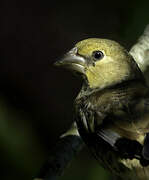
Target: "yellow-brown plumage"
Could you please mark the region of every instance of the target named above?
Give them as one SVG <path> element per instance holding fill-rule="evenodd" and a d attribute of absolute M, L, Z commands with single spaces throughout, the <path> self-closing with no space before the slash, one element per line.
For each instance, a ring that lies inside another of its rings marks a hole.
<path fill-rule="evenodd" d="M 117 42 L 105 39 L 90 38 L 82 41 L 76 44 L 74 48 L 64 56 L 66 57 L 56 64 L 61 65 L 77 72 L 83 77 L 84 81 L 82 88 L 75 101 L 76 122 L 77 122 L 79 132 L 82 137 L 91 150 L 94 155 L 100 162 L 104 166 L 115 174 L 119 176 L 127 175 L 127 179 L 133 176 L 137 179 L 146 180 L 148 175 L 149 163 L 148 159 L 149 155 L 149 151 L 147 151 L 148 145 L 149 143 L 146 135 L 149 131 L 149 91 L 142 74 L 140 70 L 130 54 L 120 45 Z M 146 173 L 143 173 L 144 165 Z"/>
<path fill-rule="evenodd" d="M 103 51 L 104 55 L 103 59 L 100 61 L 96 61 L 94 66 L 91 65 L 86 67 L 86 74 L 90 88 L 97 88 L 110 85 L 113 83 L 117 83 L 119 81 L 129 78 L 133 78 L 133 76 L 138 76 L 139 72 L 135 71 L 133 66 L 135 66 L 133 60 L 132 62 L 132 58 L 124 48 L 114 41 L 109 40 L 105 39 L 96 39 L 92 38 L 90 39 L 84 40 L 76 44 L 76 46 L 78 49 L 78 54 L 86 58 L 90 58 L 92 56 L 92 52 L 98 50 Z"/>

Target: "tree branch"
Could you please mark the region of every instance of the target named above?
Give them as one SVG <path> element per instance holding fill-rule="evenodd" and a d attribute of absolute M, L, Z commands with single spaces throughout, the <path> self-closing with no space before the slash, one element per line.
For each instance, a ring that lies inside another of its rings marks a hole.
<path fill-rule="evenodd" d="M 143 72 L 146 79 L 149 85 L 149 24 L 148 24 L 145 29 L 143 33 L 140 37 L 135 45 L 130 49 L 130 53 L 133 57 L 137 63 L 142 72 Z"/>
<path fill-rule="evenodd" d="M 80 151 L 84 144 L 78 133 L 77 128 L 75 123 L 73 123 L 72 127 L 64 134 L 60 137 L 58 142 L 57 143 L 53 148 L 50 153 L 50 155 L 45 163 L 41 169 L 39 173 L 34 179 L 35 180 L 54 180 L 64 172 L 64 170 L 68 165 L 75 155 Z"/>

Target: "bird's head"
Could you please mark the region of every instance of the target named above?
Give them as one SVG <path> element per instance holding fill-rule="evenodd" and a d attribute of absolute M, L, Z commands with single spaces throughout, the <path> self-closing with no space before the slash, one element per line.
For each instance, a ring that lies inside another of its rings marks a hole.
<path fill-rule="evenodd" d="M 141 72 L 132 57 L 121 45 L 114 41 L 105 39 L 89 38 L 90 39 L 83 40 L 79 42 L 65 55 L 63 59 L 57 62 L 56 63 L 57 66 L 61 66 L 72 70 L 79 73 L 87 82 L 90 88 L 102 88 L 100 89 L 107 87 L 120 83 L 127 80 L 131 80 L 135 79 L 142 78 L 142 76 Z"/>

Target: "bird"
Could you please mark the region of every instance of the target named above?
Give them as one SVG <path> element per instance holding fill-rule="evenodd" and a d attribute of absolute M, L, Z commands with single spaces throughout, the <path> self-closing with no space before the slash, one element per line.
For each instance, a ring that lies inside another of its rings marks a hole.
<path fill-rule="evenodd" d="M 85 143 L 89 148 L 94 157 L 97 159 L 102 166 L 110 171 L 114 175 L 123 179 L 132 180 L 132 175 L 135 180 L 145 180 L 149 178 L 149 90 L 143 74 L 135 61 L 129 52 L 124 47 L 114 40 L 95 38 L 88 38 L 75 44 L 73 48 L 64 55 L 63 58 L 55 63 L 56 66 L 65 68 L 71 71 L 83 80 L 82 87 L 74 102 L 74 115 L 79 133 Z"/>

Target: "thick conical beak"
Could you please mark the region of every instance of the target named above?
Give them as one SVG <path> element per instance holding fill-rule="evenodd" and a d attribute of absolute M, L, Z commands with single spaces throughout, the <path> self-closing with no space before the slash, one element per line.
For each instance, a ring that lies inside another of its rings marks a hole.
<path fill-rule="evenodd" d="M 54 65 L 59 66 L 75 71 L 79 72 L 84 74 L 85 72 L 86 60 L 82 57 L 77 54 L 77 48 L 75 47 L 66 54 L 65 55 L 61 60 L 56 62 Z"/>

